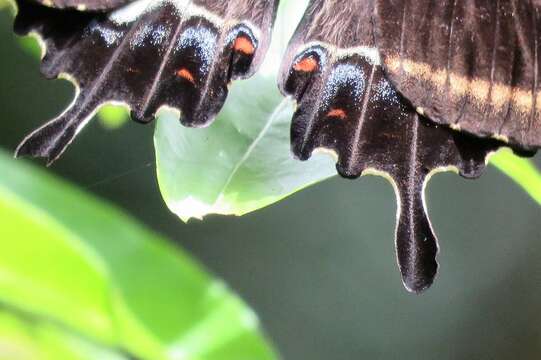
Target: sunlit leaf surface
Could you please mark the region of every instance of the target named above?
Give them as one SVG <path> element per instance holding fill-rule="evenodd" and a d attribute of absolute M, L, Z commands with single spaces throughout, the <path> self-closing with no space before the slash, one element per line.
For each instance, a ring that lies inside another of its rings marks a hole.
<path fill-rule="evenodd" d="M 16 352 L 27 339 L 25 334 L 30 331 L 24 319 L 31 319 L 39 329 L 36 344 L 27 351 L 54 351 L 41 341 L 56 341 L 63 336 L 58 332 L 67 332 L 72 337 L 97 348 L 110 348 L 113 353 L 127 353 L 146 359 L 275 359 L 273 352 L 258 332 L 258 320 L 254 314 L 218 280 L 214 280 L 179 250 L 138 224 L 118 210 L 83 193 L 39 170 L 0 154 L 0 205 L 0 302 L 15 319 L 0 323 L 0 347 L 13 346 Z M 59 351 L 70 350 L 72 339 L 64 338 Z M 47 333 L 47 327 L 55 327 L 55 333 Z M 42 356 L 37 358 L 66 358 Z"/>

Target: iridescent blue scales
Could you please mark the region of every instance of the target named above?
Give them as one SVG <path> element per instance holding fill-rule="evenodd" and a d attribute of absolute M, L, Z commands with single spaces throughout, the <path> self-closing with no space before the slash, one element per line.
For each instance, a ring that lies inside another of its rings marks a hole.
<path fill-rule="evenodd" d="M 292 153 L 301 160 L 307 160 L 315 150 L 322 148 L 337 154 L 337 172 L 348 179 L 372 173 L 387 177 L 396 189 L 398 218 L 396 233 L 397 258 L 404 284 L 411 292 L 421 292 L 431 285 L 437 272 L 438 243 L 428 217 L 424 196 L 425 185 L 435 172 L 454 170 L 467 179 L 480 176 L 486 165 L 488 155 L 507 144 L 523 156 L 540 146 L 538 107 L 538 42 L 539 2 L 527 0 L 472 1 L 430 0 L 310 0 L 304 16 L 286 51 L 278 81 L 282 93 L 295 99 L 297 103 L 291 130 Z M 252 76 L 265 55 L 279 0 L 46 0 L 18 0 L 19 10 L 15 30 L 24 34 L 33 31 L 41 35 L 47 50 L 42 66 L 43 73 L 51 79 L 63 75 L 71 78 L 80 90 L 74 103 L 66 112 L 33 133 L 19 147 L 16 154 L 43 157 L 50 163 L 58 158 L 101 105 L 107 102 L 120 102 L 130 106 L 134 120 L 148 123 L 162 106 L 179 110 L 181 122 L 188 126 L 206 126 L 214 119 L 226 100 L 228 85 L 232 80 Z M 493 47 L 502 42 L 513 51 L 515 62 L 506 61 Z M 485 13 L 482 26 L 456 20 L 457 16 L 470 21 Z M 521 20 L 532 23 L 534 31 L 527 33 L 521 26 Z M 433 17 L 422 15 L 421 6 L 435 10 Z M 469 52 L 476 48 L 483 49 L 477 58 Z M 495 37 L 484 34 L 491 28 L 496 31 Z M 459 52 L 465 43 L 466 54 Z"/>

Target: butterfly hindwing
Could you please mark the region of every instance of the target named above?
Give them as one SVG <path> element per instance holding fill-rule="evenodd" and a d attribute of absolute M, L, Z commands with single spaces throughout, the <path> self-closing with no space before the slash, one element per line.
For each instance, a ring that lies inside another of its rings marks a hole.
<path fill-rule="evenodd" d="M 485 0 L 467 1 L 445 0 L 375 0 L 376 5 L 373 18 L 376 29 L 376 42 L 382 56 L 385 70 L 391 82 L 410 102 L 432 120 L 476 135 L 501 139 L 515 146 L 527 149 L 535 149 L 541 147 L 541 6 L 539 0 Z"/>
<path fill-rule="evenodd" d="M 298 102 L 292 125 L 292 148 L 295 155 L 303 160 L 309 158 L 313 151 L 321 148 L 333 151 L 338 155 L 337 170 L 343 177 L 354 178 L 367 173 L 375 173 L 387 177 L 395 187 L 398 204 L 398 220 L 396 232 L 397 257 L 404 284 L 410 291 L 419 292 L 430 286 L 436 274 L 438 245 L 429 220 L 424 199 L 424 186 L 434 172 L 452 169 L 457 169 L 463 177 L 478 177 L 484 168 L 487 155 L 501 145 L 496 140 L 480 140 L 434 124 L 419 115 L 395 90 L 385 76 L 374 46 L 370 23 L 371 10 L 365 1 L 312 0 L 302 22 L 289 46 L 282 70 L 280 87 L 285 94 L 293 97 Z"/>
<path fill-rule="evenodd" d="M 94 14 L 45 8 L 21 0 L 15 26 L 17 31 L 22 34 L 33 32 L 40 34 L 47 50 L 42 63 L 42 71 L 47 78 L 68 77 L 78 86 L 77 96 L 71 107 L 64 113 L 27 137 L 17 150 L 17 155 L 27 155 L 46 158 L 50 162 L 56 160 L 102 104 L 109 102 L 123 103 L 130 107 L 133 119 L 142 122 L 151 122 L 159 108 L 164 106 L 180 110 L 183 125 L 194 127 L 206 126 L 213 120 L 225 102 L 231 80 L 249 77 L 255 72 L 268 46 L 271 29 L 276 12 L 277 1 L 259 0 L 233 0 L 216 2 L 208 0 L 184 1 L 139 0 L 112 12 L 104 14 Z"/>

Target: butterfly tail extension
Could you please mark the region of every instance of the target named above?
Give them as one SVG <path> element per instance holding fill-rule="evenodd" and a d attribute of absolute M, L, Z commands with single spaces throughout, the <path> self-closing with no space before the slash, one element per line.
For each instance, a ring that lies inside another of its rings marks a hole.
<path fill-rule="evenodd" d="M 434 281 L 438 270 L 438 265 L 436 258 L 439 251 L 438 242 L 429 219 L 424 198 L 424 184 L 427 178 L 416 176 L 408 185 L 398 185 L 397 190 L 398 211 L 396 233 L 396 255 L 403 283 L 407 290 L 414 293 L 420 293 L 429 288 Z"/>
<path fill-rule="evenodd" d="M 37 129 L 25 138 L 18 146 L 15 153 L 15 157 L 25 157 L 44 158 L 49 166 L 56 161 L 73 141 L 76 136 L 90 120 L 94 114 L 95 110 L 94 108 L 83 111 L 78 111 L 74 108 L 70 108 L 68 111 Z"/>

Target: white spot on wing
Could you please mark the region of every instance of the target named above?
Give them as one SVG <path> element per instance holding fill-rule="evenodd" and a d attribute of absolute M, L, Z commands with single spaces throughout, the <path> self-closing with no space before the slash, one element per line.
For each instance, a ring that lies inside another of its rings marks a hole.
<path fill-rule="evenodd" d="M 381 79 L 375 87 L 373 95 L 371 101 L 386 101 L 388 104 L 397 105 L 400 103 L 397 93 L 391 85 L 386 79 Z"/>
<path fill-rule="evenodd" d="M 154 26 L 154 24 L 148 24 L 138 31 L 134 35 L 130 42 L 130 46 L 133 50 L 142 46 L 147 39 L 154 46 L 159 46 L 169 37 L 171 30 L 165 26 L 160 24 L 161 25 Z"/>
<path fill-rule="evenodd" d="M 207 74 L 209 65 L 211 64 L 215 54 L 217 36 L 215 33 L 204 27 L 195 28 L 191 27 L 191 28 L 186 29 L 179 40 L 175 50 L 179 51 L 185 48 L 190 47 L 195 48 L 202 62 L 200 71 Z"/>
<path fill-rule="evenodd" d="M 347 86 L 356 101 L 360 100 L 365 89 L 365 75 L 362 69 L 350 64 L 341 64 L 336 66 L 328 78 L 323 95 L 323 101 L 327 107 L 331 99 L 334 98 L 342 87 Z"/>
<path fill-rule="evenodd" d="M 123 32 L 102 26 L 100 24 L 96 24 L 90 28 L 90 31 L 98 34 L 100 38 L 104 41 L 107 47 L 116 46 L 121 39 L 124 34 Z"/>

